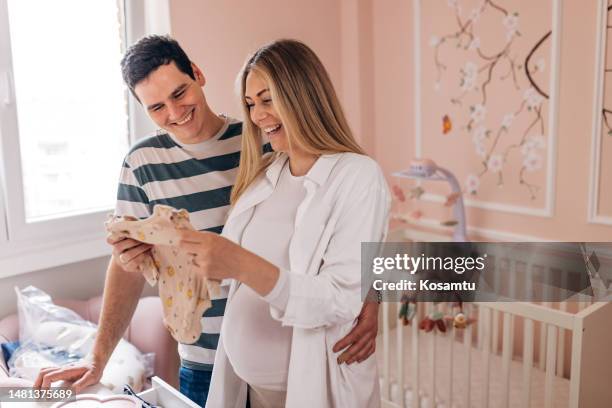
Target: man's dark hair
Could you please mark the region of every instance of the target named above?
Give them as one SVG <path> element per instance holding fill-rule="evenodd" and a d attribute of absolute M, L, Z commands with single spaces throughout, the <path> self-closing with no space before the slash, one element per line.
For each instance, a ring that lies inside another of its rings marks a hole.
<path fill-rule="evenodd" d="M 134 92 L 134 87 L 140 82 L 148 77 L 155 70 L 162 65 L 166 65 L 174 62 L 180 71 L 188 75 L 195 80 L 195 78 L 190 60 L 177 41 L 168 36 L 150 35 L 142 38 L 128 48 L 121 61 L 122 78 L 134 96 L 138 99 Z"/>

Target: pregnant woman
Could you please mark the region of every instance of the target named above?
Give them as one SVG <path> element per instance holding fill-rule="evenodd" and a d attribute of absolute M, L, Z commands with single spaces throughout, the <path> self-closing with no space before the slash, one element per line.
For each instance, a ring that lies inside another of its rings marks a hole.
<path fill-rule="evenodd" d="M 366 156 L 353 138 L 327 72 L 314 52 L 304 44 L 293 40 L 279 40 L 260 48 L 247 62 L 240 75 L 241 97 L 244 110 L 243 146 L 238 177 L 232 192 L 232 208 L 221 237 L 205 232 L 184 231 L 181 245 L 196 256 L 202 275 L 231 282 L 227 309 L 220 335 L 207 407 L 245 408 L 248 399 L 251 408 L 302 407 L 378 407 L 380 403 L 375 355 L 360 363 L 339 364 L 332 349 L 335 343 L 350 331 L 362 307 L 360 254 L 361 242 L 379 241 L 384 238 L 389 207 L 389 194 L 382 172 L 374 160 Z M 274 152 L 261 154 L 262 138 L 270 142 Z"/>

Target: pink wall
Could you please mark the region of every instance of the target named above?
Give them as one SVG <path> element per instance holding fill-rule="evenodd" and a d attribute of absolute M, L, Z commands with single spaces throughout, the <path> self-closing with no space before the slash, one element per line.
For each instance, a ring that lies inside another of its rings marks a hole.
<path fill-rule="evenodd" d="M 506 235 L 507 239 L 536 238 L 572 241 L 609 241 L 612 237 L 612 227 L 587 223 L 587 215 L 594 91 L 595 44 L 597 20 L 597 2 L 564 2 L 562 22 L 558 133 L 556 137 L 557 153 L 555 192 L 552 217 L 511 214 L 506 212 L 471 208 L 467 209 L 467 219 L 470 226 L 505 235 L 481 233 L 480 238 Z M 414 143 L 413 56 L 413 15 L 412 2 L 399 0 L 390 0 L 383 2 L 375 2 L 372 10 L 374 33 L 374 71 L 376 140 L 375 147 L 376 156 L 387 173 L 407 167 L 415 151 Z M 449 218 L 450 212 L 439 204 L 420 202 L 405 209 L 420 208 L 430 218 L 441 220 Z M 439 163 L 444 166 L 452 167 L 454 163 Z M 440 6 L 448 7 L 445 0 Z M 460 154 L 456 160 L 464 160 Z M 424 88 L 423 93 L 432 88 Z"/>
<path fill-rule="evenodd" d="M 360 1 L 343 0 L 333 1 L 321 0 L 305 1 L 269 0 L 257 2 L 235 0 L 185 0 L 171 3 L 172 32 L 203 70 L 208 80 L 205 90 L 212 107 L 218 111 L 235 115 L 239 114 L 234 88 L 234 79 L 247 54 L 263 43 L 280 37 L 291 37 L 306 41 L 318 54 L 328 69 L 343 102 L 352 127 L 363 145 L 379 162 L 387 174 L 405 168 L 415 153 L 414 114 L 413 2 L 408 0 Z M 559 110 L 556 140 L 553 209 L 551 217 L 508 213 L 503 211 L 473 208 L 467 210 L 468 225 L 477 228 L 474 238 L 515 240 L 530 239 L 608 241 L 612 238 L 612 227 L 587 223 L 591 138 L 593 122 L 595 47 L 597 19 L 597 2 L 574 2 L 564 2 L 561 28 Z M 450 211 L 437 203 L 420 202 L 407 205 L 406 210 L 419 208 L 435 223 L 449 218 Z M 440 165 L 452 168 L 462 164 L 464 156 L 456 155 L 456 163 L 450 159 Z M 435 0 L 445 8 L 447 1 Z M 500 194 L 500 200 L 513 200 Z"/>
<path fill-rule="evenodd" d="M 188 54 L 202 69 L 208 82 L 204 90 L 212 109 L 239 117 L 240 111 L 234 85 L 235 79 L 248 55 L 267 42 L 280 38 L 292 38 L 304 41 L 317 53 L 325 65 L 337 88 L 341 88 L 339 5 L 335 2 L 320 0 L 305 2 L 278 0 L 254 1 L 230 0 L 184 0 L 171 3 L 171 25 L 173 34 L 185 49 Z"/>
<path fill-rule="evenodd" d="M 248 55 L 265 43 L 280 38 L 294 38 L 305 42 L 316 52 L 326 67 L 336 88 L 354 132 L 366 150 L 373 152 L 373 84 L 371 56 L 372 22 L 368 11 L 372 0 L 353 1 L 349 0 L 333 1 L 321 0 L 305 1 L 270 0 L 262 1 L 226 0 L 183 0 L 170 4 L 172 34 L 176 37 L 191 57 L 203 70 L 208 82 L 205 91 L 211 107 L 217 111 L 239 117 L 240 112 L 234 89 L 235 78 Z"/>

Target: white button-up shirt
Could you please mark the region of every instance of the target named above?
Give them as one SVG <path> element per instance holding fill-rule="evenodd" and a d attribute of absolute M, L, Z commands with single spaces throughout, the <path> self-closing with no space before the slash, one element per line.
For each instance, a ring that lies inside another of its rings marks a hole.
<path fill-rule="evenodd" d="M 332 351 L 333 345 L 351 330 L 362 307 L 361 292 L 361 242 L 383 241 L 385 235 L 390 203 L 390 195 L 382 172 L 376 162 L 366 156 L 352 153 L 340 153 L 319 157 L 304 179 L 306 195 L 297 210 L 294 233 L 289 246 L 290 271 L 282 271 L 288 280 L 289 294 L 284 311 L 270 305 L 271 316 L 285 326 L 293 327 L 286 405 L 291 408 L 360 407 L 379 407 L 380 401 L 377 369 L 374 355 L 361 363 L 337 365 L 337 354 Z M 269 197 L 274 189 L 287 156 L 281 153 L 261 177 L 249 187 L 231 210 L 222 235 L 237 243 L 241 243 L 242 235 L 253 214 L 255 206 Z M 247 385 L 235 373 L 225 353 L 222 335 L 219 340 L 207 405 L 208 408 L 242 408 L 246 407 Z M 230 303 L 240 282 L 232 280 L 228 299 Z M 248 339 L 244 339 L 245 347 L 249 347 Z"/>

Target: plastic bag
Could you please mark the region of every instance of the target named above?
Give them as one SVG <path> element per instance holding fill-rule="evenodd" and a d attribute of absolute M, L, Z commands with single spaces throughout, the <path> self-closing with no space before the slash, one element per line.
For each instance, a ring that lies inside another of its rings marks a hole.
<path fill-rule="evenodd" d="M 10 375 L 34 381 L 42 367 L 61 366 L 75 362 L 84 358 L 92 351 L 97 329 L 97 325 L 85 320 L 72 310 L 55 305 L 48 294 L 32 286 L 22 289 L 16 288 L 20 329 L 19 335 L 21 345 L 13 354 L 8 362 Z M 141 390 L 146 378 L 153 374 L 154 353 L 143 355 L 132 345 L 122 339 L 115 349 L 105 368 L 101 383 L 115 392 L 120 392 L 126 383 L 136 389 Z"/>
<path fill-rule="evenodd" d="M 31 339 L 36 332 L 41 323 L 52 321 L 55 322 L 63 322 L 90 327 L 96 327 L 94 324 L 85 320 L 75 312 L 69 309 L 55 305 L 49 295 L 43 291 L 33 286 L 29 286 L 21 290 L 17 286 L 15 289 L 17 297 L 17 301 L 19 322 L 19 340 L 24 343 Z"/>
<path fill-rule="evenodd" d="M 85 327 L 95 334 L 95 325 L 86 321 L 73 311 L 53 304 L 50 296 L 44 292 L 32 286 L 28 286 L 22 290 L 16 287 L 19 324 L 19 333 L 20 347 L 15 350 L 8 362 L 9 372 L 11 376 L 30 379 L 35 379 L 40 368 L 51 366 L 60 366 L 80 360 L 89 352 L 93 343 L 92 336 L 82 336 L 75 330 L 70 330 L 70 327 Z M 56 342 L 64 343 L 68 347 L 58 347 Z"/>

